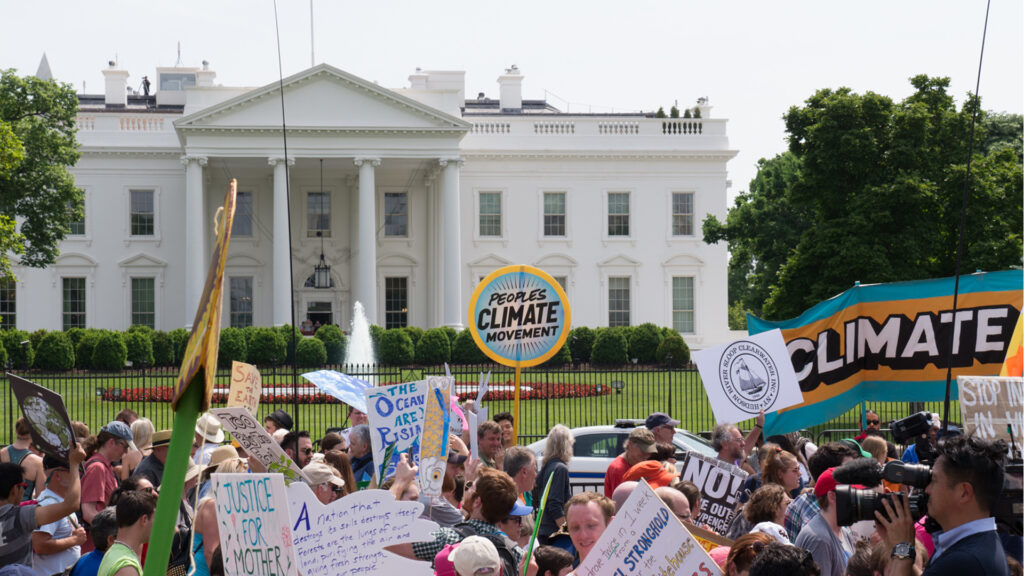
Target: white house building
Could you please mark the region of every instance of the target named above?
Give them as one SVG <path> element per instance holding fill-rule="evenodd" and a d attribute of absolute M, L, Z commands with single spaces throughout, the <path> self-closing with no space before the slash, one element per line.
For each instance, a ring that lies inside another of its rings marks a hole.
<path fill-rule="evenodd" d="M 214 220 L 230 179 L 238 179 L 238 207 L 225 271 L 224 325 L 276 325 L 306 319 L 348 327 L 355 301 L 363 302 L 370 321 L 385 326 L 463 326 L 471 293 L 482 276 L 505 264 L 530 264 L 546 270 L 566 288 L 576 325 L 601 326 L 651 322 L 679 330 L 691 346 L 701 348 L 727 340 L 727 255 L 725 245 L 704 245 L 699 224 L 707 213 L 726 217 L 727 163 L 737 152 L 729 148 L 725 119 L 710 118 L 710 105 L 700 104 L 700 118 L 656 118 L 649 114 L 571 114 L 522 97 L 523 75 L 513 66 L 498 77 L 499 98 L 465 98 L 464 72 L 415 70 L 408 87 L 390 90 L 324 64 L 283 79 L 287 151 L 285 155 L 279 82 L 256 88 L 219 86 L 205 62 L 202 68 L 157 68 L 153 95 L 131 94 L 128 70 L 105 68 L 105 95 L 80 95 L 79 133 L 82 156 L 72 173 L 85 193 L 85 220 L 74 224 L 56 262 L 44 270 L 16 266 L 17 283 L 0 294 L 5 323 L 25 330 L 88 327 L 123 329 L 136 323 L 166 330 L 191 324 L 203 286 L 214 238 Z M 318 284 L 314 274 L 322 253 L 329 270 Z"/>

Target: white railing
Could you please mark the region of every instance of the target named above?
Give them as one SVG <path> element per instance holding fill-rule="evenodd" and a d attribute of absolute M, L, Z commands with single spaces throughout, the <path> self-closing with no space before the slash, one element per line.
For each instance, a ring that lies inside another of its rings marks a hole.
<path fill-rule="evenodd" d="M 602 135 L 635 135 L 640 133 L 640 123 L 637 121 L 602 121 L 598 123 L 598 133 Z"/>
<path fill-rule="evenodd" d="M 511 125 L 507 122 L 479 122 L 473 124 L 472 132 L 479 134 L 507 134 L 511 132 Z"/>
<path fill-rule="evenodd" d="M 164 130 L 164 118 L 160 117 L 137 115 L 139 116 L 122 116 L 119 123 L 121 131 L 140 132 L 159 132 Z"/>
<path fill-rule="evenodd" d="M 534 122 L 533 126 L 535 134 L 575 134 L 575 121 L 547 121 L 545 122 Z"/>
<path fill-rule="evenodd" d="M 83 116 L 79 115 L 76 120 L 76 124 L 79 131 L 91 131 L 95 129 L 95 116 Z"/>
<path fill-rule="evenodd" d="M 700 119 L 662 119 L 662 134 L 692 135 L 698 135 L 703 133 L 703 121 Z"/>

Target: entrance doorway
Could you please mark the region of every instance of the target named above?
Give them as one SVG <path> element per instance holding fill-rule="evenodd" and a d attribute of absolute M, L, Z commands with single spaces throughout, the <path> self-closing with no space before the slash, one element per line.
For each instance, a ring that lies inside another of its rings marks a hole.
<path fill-rule="evenodd" d="M 307 312 L 307 319 L 315 325 L 334 324 L 332 301 L 312 301 L 308 303 Z"/>

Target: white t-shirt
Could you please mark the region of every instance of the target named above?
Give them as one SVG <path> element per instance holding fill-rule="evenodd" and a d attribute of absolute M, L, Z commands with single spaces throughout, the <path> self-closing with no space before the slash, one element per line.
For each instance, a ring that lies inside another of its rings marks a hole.
<path fill-rule="evenodd" d="M 55 554 L 40 555 L 33 552 L 32 557 L 32 567 L 38 576 L 51 576 L 62 572 L 77 561 L 81 555 L 80 546 L 76 545 Z M 49 534 L 55 540 L 70 537 L 73 531 L 73 527 L 68 516 L 55 522 L 38 527 L 35 531 Z M 43 506 L 63 502 L 62 498 L 48 488 L 40 495 L 39 504 Z"/>

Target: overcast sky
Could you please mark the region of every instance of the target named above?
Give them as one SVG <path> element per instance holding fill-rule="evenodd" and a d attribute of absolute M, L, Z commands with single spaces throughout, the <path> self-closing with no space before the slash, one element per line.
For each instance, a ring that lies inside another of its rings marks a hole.
<path fill-rule="evenodd" d="M 496 77 L 513 63 L 523 72 L 525 98 L 545 98 L 561 109 L 575 112 L 632 111 L 693 105 L 698 97 L 707 96 L 714 107 L 711 116 L 728 118 L 730 144 L 740 153 L 729 165 L 733 195 L 747 188 L 758 160 L 785 150 L 783 113 L 821 88 L 847 86 L 858 92 L 872 91 L 901 99 L 910 93 L 908 78 L 919 73 L 950 77 L 958 104 L 975 85 L 985 12 L 982 0 L 951 0 L 739 2 L 520 0 L 515 2 L 446 0 L 370 1 L 313 0 L 316 63 L 325 62 L 389 88 L 404 87 L 415 68 L 465 70 L 467 97 L 482 92 L 497 98 Z M 218 84 L 258 87 L 278 79 L 273 0 L 79 1 L 1 1 L 4 24 L 0 40 L 0 66 L 34 74 L 44 51 L 56 77 L 90 93 L 103 93 L 102 67 L 113 58 L 132 74 L 128 82 L 134 87 L 158 66 L 174 66 L 180 41 L 182 65 L 197 66 L 206 58 L 217 73 Z M 1024 96 L 1024 15 L 1021 0 L 993 0 L 980 89 L 985 109 L 1021 113 Z M 310 0 L 278 0 L 284 75 L 311 66 Z"/>

